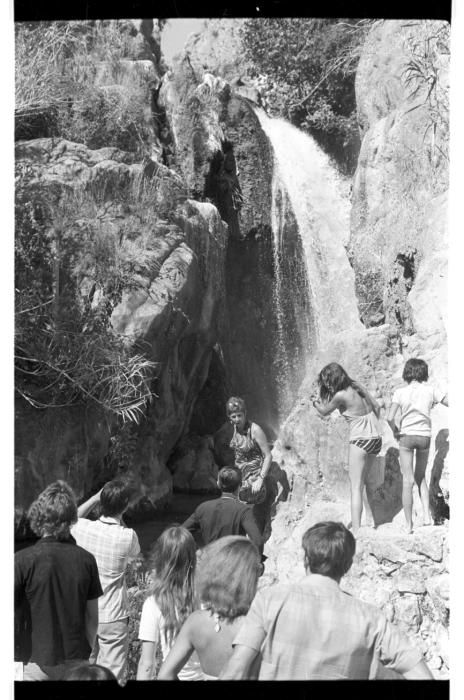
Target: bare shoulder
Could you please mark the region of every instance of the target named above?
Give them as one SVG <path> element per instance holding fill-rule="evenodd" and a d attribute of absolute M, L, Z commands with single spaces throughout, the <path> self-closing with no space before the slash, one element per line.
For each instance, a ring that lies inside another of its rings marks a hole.
<path fill-rule="evenodd" d="M 350 403 L 350 397 L 347 390 L 341 390 L 336 392 L 332 398 L 332 402 L 337 408 L 341 410 L 345 410 Z"/>

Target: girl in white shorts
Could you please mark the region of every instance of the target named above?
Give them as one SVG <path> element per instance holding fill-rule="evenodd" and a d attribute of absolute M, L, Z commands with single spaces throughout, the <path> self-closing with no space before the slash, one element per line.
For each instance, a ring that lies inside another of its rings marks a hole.
<path fill-rule="evenodd" d="M 429 505 L 429 494 L 425 478 L 425 473 L 428 460 L 431 436 L 431 420 L 430 415 L 432 407 L 438 402 L 448 406 L 447 394 L 439 392 L 427 384 L 428 376 L 428 367 L 425 361 L 417 358 L 411 358 L 406 362 L 402 376 L 407 385 L 394 391 L 387 419 L 395 438 L 399 443 L 400 463 L 403 479 L 402 501 L 404 510 L 408 534 L 413 532 L 412 514 L 413 498 L 412 494 L 414 481 L 418 487 L 422 504 L 424 525 L 431 524 Z M 399 410 L 401 414 L 399 428 L 396 424 L 395 418 Z"/>

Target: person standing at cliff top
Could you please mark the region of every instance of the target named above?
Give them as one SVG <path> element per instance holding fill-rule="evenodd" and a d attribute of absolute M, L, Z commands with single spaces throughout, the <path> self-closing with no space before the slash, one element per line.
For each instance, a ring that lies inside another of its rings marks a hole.
<path fill-rule="evenodd" d="M 31 505 L 28 513 L 31 529 L 41 538 L 32 546 L 15 553 L 15 613 L 25 605 L 29 606 L 30 628 L 29 658 L 23 668 L 23 680 L 58 680 L 66 668 L 74 664 L 88 660 L 95 640 L 98 623 L 98 599 L 102 594 L 96 560 L 93 555 L 76 544 L 70 533 L 70 526 L 77 520 L 77 508 L 74 493 L 64 481 L 56 481 L 48 486 Z"/>
<path fill-rule="evenodd" d="M 377 402 L 364 387 L 350 378 L 341 365 L 334 363 L 330 363 L 321 370 L 318 377 L 319 397 L 311 397 L 314 407 L 321 416 L 327 416 L 337 408 L 350 425 L 349 450 L 349 473 L 351 488 L 351 524 L 353 533 L 357 533 L 361 524 L 364 497 L 367 512 L 371 515 L 365 492 L 365 479 L 366 473 L 372 466 L 381 449 L 382 443 L 379 419 L 380 408 Z"/>
<path fill-rule="evenodd" d="M 423 511 L 423 525 L 430 525 L 429 494 L 426 482 L 425 475 L 428 460 L 431 436 L 431 422 L 430 413 L 433 405 L 440 403 L 448 407 L 448 397 L 446 393 L 438 391 L 426 383 L 428 379 L 428 367 L 425 361 L 417 358 L 411 358 L 405 364 L 402 377 L 408 385 L 398 389 L 394 392 L 387 419 L 395 438 L 399 442 L 400 464 L 403 480 L 402 500 L 408 534 L 413 532 L 412 512 L 413 502 L 413 486 L 415 481 L 418 487 Z M 401 414 L 400 424 L 398 428 L 395 419 L 399 410 Z"/>
<path fill-rule="evenodd" d="M 245 619 L 233 642 L 234 652 L 220 675 L 220 680 L 241 680 L 249 678 L 255 658 L 261 653 L 259 680 L 367 680 L 374 675 L 377 659 L 388 668 L 394 670 L 410 680 L 434 679 L 420 651 L 412 646 L 407 638 L 374 606 L 357 599 L 342 591 L 339 586 L 340 580 L 350 569 L 355 551 L 356 543 L 354 536 L 343 524 L 331 521 L 318 523 L 306 531 L 302 540 L 306 576 L 298 583 L 273 585 L 257 592 Z"/>
<path fill-rule="evenodd" d="M 110 669 L 120 683 L 124 681 L 126 675 L 129 638 L 128 634 L 129 612 L 127 593 L 125 581 L 125 570 L 130 560 L 136 558 L 140 553 L 140 545 L 135 531 L 124 526 L 122 517 L 130 502 L 133 490 L 125 481 L 116 479 L 105 484 L 103 488 L 79 507 L 78 512 L 79 519 L 72 529 L 72 533 L 78 544 L 93 554 L 96 559 L 104 594 L 99 601 L 99 623 L 96 641 L 91 657 L 92 661 Z M 84 518 L 99 501 L 102 513 L 98 520 L 92 521 Z"/>
<path fill-rule="evenodd" d="M 241 502 L 238 497 L 242 481 L 242 476 L 239 468 L 225 467 L 219 471 L 217 480 L 218 486 L 222 493 L 220 498 L 203 502 L 197 507 L 192 515 L 182 525 L 191 532 L 200 531 L 204 546 L 224 536 L 233 535 L 248 535 L 249 539 L 260 549 L 263 544 L 263 539 L 259 531 L 251 506 Z"/>
<path fill-rule="evenodd" d="M 242 482 L 239 492 L 240 500 L 253 505 L 254 514 L 260 530 L 263 534 L 270 521 L 270 502 L 274 497 L 275 486 L 268 477 L 272 461 L 271 453 L 266 435 L 259 425 L 248 420 L 245 401 L 238 397 L 230 397 L 226 404 L 226 410 L 228 421 L 217 432 L 214 437 L 215 452 L 219 452 L 228 446 L 233 455 L 235 464 L 242 474 Z"/>

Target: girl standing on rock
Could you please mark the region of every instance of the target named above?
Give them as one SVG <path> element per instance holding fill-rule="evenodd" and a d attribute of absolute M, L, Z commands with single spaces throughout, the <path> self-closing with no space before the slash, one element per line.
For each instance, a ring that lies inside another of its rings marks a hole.
<path fill-rule="evenodd" d="M 349 449 L 349 474 L 351 486 L 351 520 L 353 533 L 356 534 L 360 526 L 363 506 L 363 496 L 366 473 L 375 460 L 381 449 L 382 443 L 379 419 L 380 406 L 368 391 L 357 382 L 351 379 L 341 365 L 333 362 L 324 367 L 318 375 L 319 397 L 312 397 L 312 404 L 321 416 L 327 416 L 337 408 L 350 425 Z M 366 511 L 369 507 L 365 497 Z"/>
<path fill-rule="evenodd" d="M 423 525 L 430 525 L 429 494 L 425 478 L 425 473 L 428 459 L 431 437 L 431 423 L 430 412 L 434 404 L 441 403 L 448 407 L 448 399 L 447 394 L 438 392 L 426 383 L 428 379 L 428 367 L 425 361 L 417 358 L 411 358 L 405 363 L 402 378 L 408 385 L 398 389 L 394 392 L 387 419 L 395 438 L 399 442 L 400 464 L 403 480 L 402 500 L 408 534 L 413 532 L 412 514 L 413 498 L 413 486 L 415 481 L 418 487 L 423 511 Z M 400 424 L 398 428 L 395 420 L 398 410 L 401 412 Z"/>
<path fill-rule="evenodd" d="M 166 529 L 156 541 L 151 557 L 153 569 L 151 590 L 143 606 L 139 629 L 139 639 L 143 642 L 137 673 L 137 680 L 151 680 L 155 679 L 157 650 L 160 644 L 163 661 L 167 656 L 183 623 L 193 610 L 195 598 L 193 581 L 196 563 L 196 544 L 190 532 L 181 526 L 173 526 Z M 204 680 L 198 657 L 194 653 L 178 674 L 179 680 Z"/>

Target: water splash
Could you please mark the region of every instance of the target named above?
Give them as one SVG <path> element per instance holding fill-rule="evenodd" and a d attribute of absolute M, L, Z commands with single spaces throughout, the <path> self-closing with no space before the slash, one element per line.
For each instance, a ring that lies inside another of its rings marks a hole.
<path fill-rule="evenodd" d="M 354 289 L 354 273 L 349 263 L 345 247 L 349 236 L 349 198 L 343 195 L 343 186 L 328 158 L 312 138 L 284 120 L 269 118 L 263 110 L 256 108 L 256 115 L 273 148 L 274 156 L 273 203 L 274 255 L 276 270 L 275 295 L 280 296 L 282 287 L 282 255 L 289 213 L 294 217 L 303 253 L 312 317 L 314 349 L 326 345 L 332 336 L 345 330 L 361 328 Z M 282 325 L 285 321 L 282 315 L 278 324 L 282 336 Z M 277 315 L 279 318 L 279 305 L 283 303 L 277 299 Z"/>

